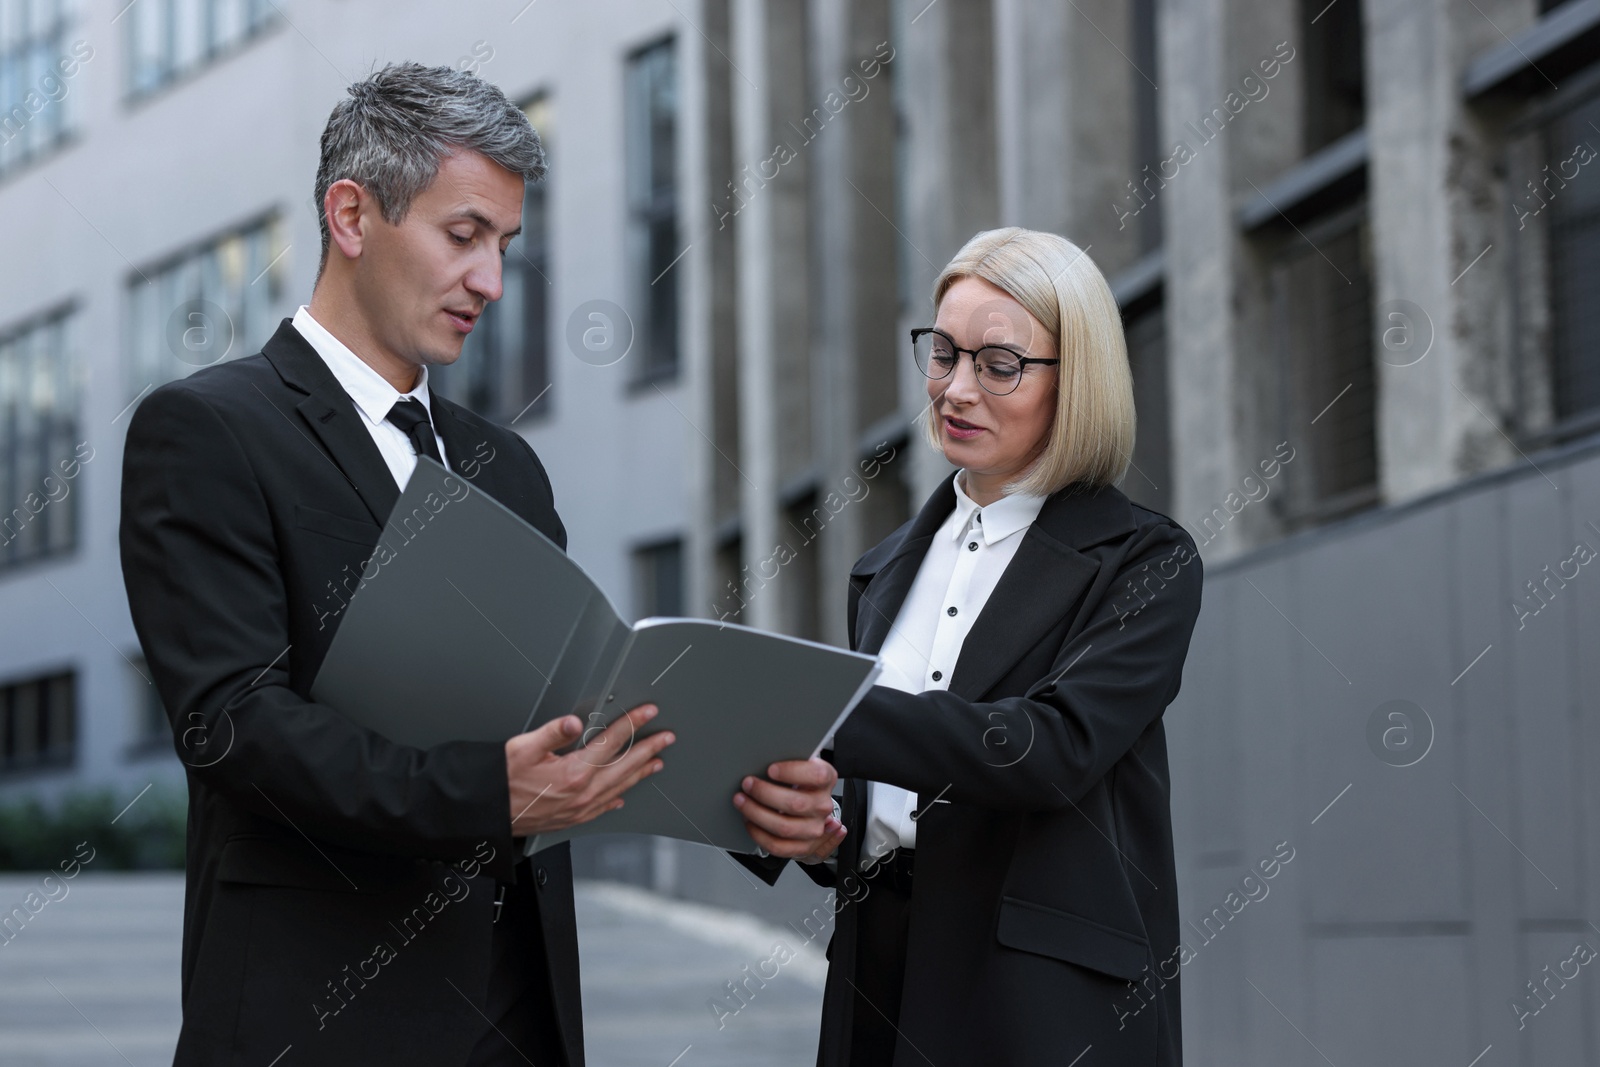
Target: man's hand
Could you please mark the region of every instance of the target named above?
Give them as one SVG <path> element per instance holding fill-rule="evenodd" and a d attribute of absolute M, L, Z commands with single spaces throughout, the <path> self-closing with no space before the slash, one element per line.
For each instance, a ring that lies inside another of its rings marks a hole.
<path fill-rule="evenodd" d="M 527 837 L 580 824 L 623 805 L 621 794 L 665 765 L 656 756 L 676 739 L 670 732 L 661 732 L 640 740 L 635 733 L 658 713 L 655 705 L 642 705 L 629 711 L 588 741 L 586 746 L 561 757 L 554 752 L 577 739 L 584 728 L 579 717 L 569 715 L 512 738 L 505 745 L 513 837 Z"/>
<path fill-rule="evenodd" d="M 742 792 L 735 794 L 733 802 L 745 820 L 747 831 L 756 844 L 772 855 L 817 863 L 832 853 L 844 839 L 846 831 L 842 823 L 832 817 L 833 805 L 831 791 L 837 779 L 835 767 L 820 758 L 773 763 L 768 769 L 769 781 L 747 776 L 742 783 Z"/>

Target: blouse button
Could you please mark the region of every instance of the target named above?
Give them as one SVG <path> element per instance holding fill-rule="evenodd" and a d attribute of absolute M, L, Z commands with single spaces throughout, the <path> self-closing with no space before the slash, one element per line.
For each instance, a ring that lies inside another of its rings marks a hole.
<path fill-rule="evenodd" d="M 958 611 L 957 607 L 951 605 L 947 610 L 947 614 L 952 617 L 957 615 Z"/>
<path fill-rule="evenodd" d="M 940 681 L 942 678 L 942 672 L 937 670 L 933 671 L 931 676 L 933 681 Z"/>
<path fill-rule="evenodd" d="M 976 541 L 971 541 L 967 546 L 970 551 L 976 551 L 980 544 Z"/>

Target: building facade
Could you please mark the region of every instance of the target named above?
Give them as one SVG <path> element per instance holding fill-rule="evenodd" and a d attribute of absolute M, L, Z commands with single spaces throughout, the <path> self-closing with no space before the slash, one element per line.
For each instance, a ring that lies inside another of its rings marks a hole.
<path fill-rule="evenodd" d="M 1311 1062 L 1439 1050 L 1531 1063 L 1594 1053 L 1593 1023 L 1548 1022 L 1597 983 L 1557 996 L 1540 969 L 1594 934 L 1585 887 L 1544 899 L 1509 852 L 1484 867 L 1462 850 L 1428 854 L 1475 889 L 1449 907 L 1439 883 L 1400 877 L 1417 898 L 1373 888 L 1399 865 L 1384 807 L 1352 803 L 1288 829 L 1263 816 L 1333 794 L 1310 753 L 1346 743 L 1388 699 L 1452 708 L 1430 768 L 1473 719 L 1452 701 L 1486 701 L 1473 737 L 1533 734 L 1511 772 L 1483 751 L 1411 808 L 1432 842 L 1539 842 L 1581 856 L 1595 799 L 1580 757 L 1595 750 L 1578 641 L 1597 632 L 1573 539 L 1600 548 L 1591 448 L 1600 429 L 1600 0 L 769 0 L 495 3 L 448 10 L 412 2 L 0 0 L 0 605 L 0 797 L 182 781 L 169 726 L 143 674 L 117 564 L 120 440 L 132 407 L 158 382 L 252 351 L 309 295 L 319 247 L 311 190 L 321 124 L 347 84 L 390 59 L 457 64 L 496 82 L 525 107 L 548 144 L 550 178 L 528 193 L 501 300 L 437 387 L 524 434 L 549 467 L 574 554 L 627 613 L 713 616 L 841 643 L 849 564 L 912 514 L 949 469 L 917 432 L 925 398 L 906 332 L 932 321 L 931 284 L 942 266 L 975 231 L 1012 224 L 1064 233 L 1095 259 L 1122 306 L 1139 412 L 1139 439 L 1122 489 L 1193 533 L 1211 578 L 1184 692 L 1170 714 L 1183 900 L 1208 904 L 1255 861 L 1347 814 L 1358 828 L 1285 863 L 1276 914 L 1185 966 L 1190 1045 L 1197 1062 Z M 1442 652 L 1346 679 L 1343 696 L 1305 696 L 1286 660 L 1374 632 L 1390 639 L 1319 658 L 1355 674 L 1467 610 L 1421 578 L 1441 553 L 1427 533 L 1485 514 L 1518 525 L 1479 560 L 1496 576 L 1472 604 L 1500 614 L 1480 644 L 1469 621 Z M 733 867 L 671 843 L 618 841 L 587 853 L 590 871 L 768 911 Z M 1442 664 L 1542 646 L 1497 632 L 1550 606 L 1555 665 L 1485 658 L 1431 697 Z M 1377 559 L 1388 579 L 1360 612 L 1338 568 Z M 1290 880 L 1323 870 L 1358 906 L 1325 908 Z M 1272 633 L 1274 673 L 1250 674 L 1249 635 Z M 1351 1035 L 1353 1012 L 1388 1021 Z M 1338 883 L 1344 868 L 1367 870 L 1371 883 Z M 1555 498 L 1507 516 L 1541 487 Z"/>

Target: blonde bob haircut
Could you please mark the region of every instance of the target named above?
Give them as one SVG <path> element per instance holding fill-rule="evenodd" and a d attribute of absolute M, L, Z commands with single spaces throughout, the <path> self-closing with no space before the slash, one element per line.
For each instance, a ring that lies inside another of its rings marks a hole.
<path fill-rule="evenodd" d="M 1096 488 L 1119 482 L 1131 461 L 1136 427 L 1132 382 L 1119 309 L 1099 268 L 1078 246 L 1060 235 L 1016 227 L 982 231 L 970 239 L 938 275 L 933 294 L 935 310 L 952 283 L 970 276 L 989 282 L 1011 296 L 1048 330 L 1060 361 L 1056 411 L 1041 455 L 1007 491 L 1047 496 L 1079 481 Z M 925 436 L 935 449 L 944 451 L 932 405 L 923 413 Z"/>

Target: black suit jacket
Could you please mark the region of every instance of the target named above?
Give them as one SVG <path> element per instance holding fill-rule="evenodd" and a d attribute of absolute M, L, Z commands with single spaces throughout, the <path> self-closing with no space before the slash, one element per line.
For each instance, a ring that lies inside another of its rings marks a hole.
<path fill-rule="evenodd" d="M 547 962 L 539 970 L 571 1064 L 583 1064 L 577 951 L 569 852 L 562 846 L 521 865 L 521 840 L 511 836 L 504 752 L 500 743 L 458 742 L 423 750 L 394 744 L 308 698 L 310 687 L 399 490 L 352 401 L 313 348 L 286 318 L 260 354 L 202 370 L 151 392 L 131 419 L 124 460 L 120 538 L 123 570 L 133 621 L 188 772 L 189 821 L 182 975 L 183 1019 L 176 1065 L 268 1064 L 287 1049 L 281 1064 L 462 1064 L 483 1029 L 495 879 L 535 878 L 537 916 L 525 927 L 544 936 L 525 947 Z M 565 538 L 543 466 L 523 439 L 434 394 L 431 410 L 452 468 L 564 546 Z"/>
<path fill-rule="evenodd" d="M 1132 504 L 1118 489 L 1077 486 L 1049 497 L 964 642 L 948 691 L 911 694 L 876 686 L 836 734 L 831 758 L 845 782 L 844 821 L 851 831 L 840 850 L 834 931 L 818 1063 L 845 1065 L 851 1032 L 858 900 L 874 890 L 871 877 L 856 873 L 866 821 L 866 780 L 884 781 L 918 792 L 914 889 L 896 1065 L 943 1063 L 1063 1067 L 1091 1045 L 1093 1064 L 1176 1067 L 1181 1059 L 1177 968 L 1166 964 L 1179 939 L 1163 713 L 1176 694 L 1201 599 L 1202 566 L 1190 535 L 1169 518 Z M 947 480 L 914 519 L 864 555 L 851 571 L 849 637 L 855 650 L 878 653 L 922 563 L 932 536 L 954 508 L 954 491 Z M 820 880 L 826 867 L 805 868 Z"/>

